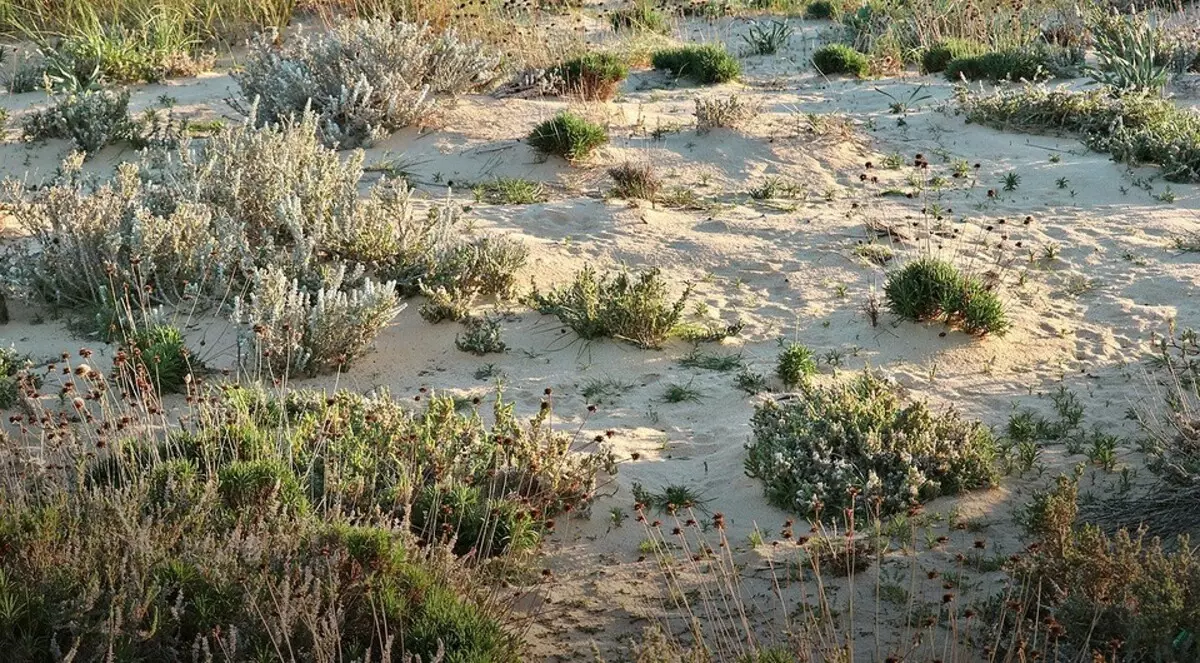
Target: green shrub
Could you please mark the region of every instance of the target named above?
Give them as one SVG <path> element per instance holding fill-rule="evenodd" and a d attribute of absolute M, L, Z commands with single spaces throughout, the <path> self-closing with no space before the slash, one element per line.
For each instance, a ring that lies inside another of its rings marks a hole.
<path fill-rule="evenodd" d="M 946 78 L 952 81 L 963 79 L 970 81 L 987 80 L 991 81 L 1012 80 L 1035 81 L 1050 78 L 1056 75 L 1057 67 L 1045 51 L 1038 51 L 1027 49 L 1010 50 L 964 55 L 950 60 L 945 66 L 944 70 Z"/>
<path fill-rule="evenodd" d="M 658 269 L 650 269 L 635 277 L 625 271 L 598 276 L 590 267 L 584 267 L 570 283 L 543 294 L 535 288 L 530 297 L 530 304 L 543 314 L 554 315 L 584 339 L 613 338 L 626 341 L 644 348 L 659 348 L 677 327 L 691 290 L 687 287 L 679 298 L 672 301 L 667 284 Z"/>
<path fill-rule="evenodd" d="M 134 332 L 127 337 L 123 345 L 129 362 L 124 368 L 130 371 L 129 378 L 143 377 L 151 382 L 158 393 L 176 392 L 183 389 L 187 377 L 192 371 L 191 353 L 186 346 L 182 333 L 176 327 L 161 325 L 152 325 Z"/>
<path fill-rule="evenodd" d="M 626 30 L 651 32 L 665 35 L 671 30 L 667 16 L 648 0 L 636 0 L 631 6 L 612 11 L 609 15 L 609 23 L 616 32 Z"/>
<path fill-rule="evenodd" d="M 945 38 L 931 45 L 922 52 L 921 57 L 922 73 L 936 73 L 944 71 L 949 63 L 953 60 L 977 55 L 985 51 L 986 47 L 970 40 L 957 38 Z"/>
<path fill-rule="evenodd" d="M 976 277 L 964 275 L 952 264 L 940 259 L 925 257 L 909 263 L 889 274 L 884 288 L 886 300 L 890 309 L 904 319 L 916 321 L 944 320 L 970 334 L 979 335 L 991 334 L 1002 335 L 1010 326 L 1004 307 L 997 295 Z"/>
<path fill-rule="evenodd" d="M 629 72 L 628 67 L 619 57 L 610 53 L 590 53 L 566 61 L 550 72 L 561 79 L 564 92 L 578 95 L 587 100 L 608 100 L 614 97 L 621 82 L 627 78 Z"/>
<path fill-rule="evenodd" d="M 829 44 L 818 49 L 813 55 L 813 62 L 818 71 L 825 75 L 847 74 L 861 78 L 867 76 L 870 65 L 868 57 L 852 48 L 843 44 Z"/>
<path fill-rule="evenodd" d="M 1049 89 L 1038 86 L 1024 86 L 981 97 L 965 96 L 960 99 L 968 120 L 1002 129 L 1030 132 L 1069 132 L 1077 134 L 1091 149 L 1111 153 L 1114 160 L 1128 164 L 1154 163 L 1160 166 L 1165 179 L 1177 182 L 1200 182 L 1200 114 L 1155 96 L 1146 94 L 1130 94 L 1114 97 L 1105 90 L 1076 92 L 1065 89 Z"/>
<path fill-rule="evenodd" d="M 455 337 L 455 345 L 460 350 L 482 356 L 489 353 L 503 353 L 506 349 L 506 345 L 501 339 L 501 328 L 499 319 L 484 316 L 467 318 L 464 332 Z"/>
<path fill-rule="evenodd" d="M 876 497 L 881 517 L 898 513 L 929 499 L 993 485 L 997 475 L 993 462 L 996 444 L 989 430 L 980 423 L 964 421 L 952 410 L 936 414 L 921 402 L 904 404 L 892 385 L 870 371 L 830 387 L 802 385 L 803 398 L 779 402 L 769 401 L 757 406 L 752 421 L 753 437 L 747 445 L 746 472 L 763 482 L 767 498 L 773 505 L 805 515 L 837 519 L 851 506 L 861 516 L 875 513 Z"/>
<path fill-rule="evenodd" d="M 795 388 L 805 383 L 810 375 L 814 374 L 817 370 L 813 352 L 807 347 L 798 343 L 790 342 L 785 344 L 777 359 L 776 374 L 787 388 Z"/>
<path fill-rule="evenodd" d="M 740 75 L 741 69 L 739 62 L 722 46 L 716 44 L 690 45 L 660 50 L 653 53 L 651 60 L 653 68 L 666 71 L 677 77 L 685 77 L 703 85 L 723 83 L 737 79 Z"/>
<path fill-rule="evenodd" d="M 837 19 L 841 11 L 841 7 L 830 0 L 813 0 L 806 5 L 804 12 L 804 18 L 811 20 L 832 20 Z"/>
<path fill-rule="evenodd" d="M 544 121 L 535 128 L 528 138 L 530 145 L 543 154 L 559 156 L 569 161 L 578 161 L 586 158 L 609 140 L 604 128 L 570 112 L 562 112 L 552 119 Z"/>
<path fill-rule="evenodd" d="M 309 507 L 295 474 L 291 468 L 280 462 L 271 460 L 253 460 L 249 461 L 235 461 L 221 468 L 218 477 L 218 491 L 225 505 L 233 514 L 248 510 L 258 513 L 280 509 L 288 513 L 304 513 Z"/>

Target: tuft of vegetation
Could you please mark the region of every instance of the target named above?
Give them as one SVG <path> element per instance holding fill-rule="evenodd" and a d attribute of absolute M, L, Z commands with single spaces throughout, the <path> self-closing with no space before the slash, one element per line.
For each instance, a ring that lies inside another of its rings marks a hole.
<path fill-rule="evenodd" d="M 751 54 L 758 55 L 773 55 L 788 44 L 794 31 L 788 24 L 782 21 L 774 20 L 766 25 L 751 23 L 747 33 L 742 35 L 742 39 Z"/>
<path fill-rule="evenodd" d="M 22 372 L 26 369 L 29 362 L 29 358 L 18 353 L 14 348 L 0 348 L 0 409 L 6 409 L 11 408 L 19 402 L 22 388 Z"/>
<path fill-rule="evenodd" d="M 584 267 L 570 283 L 545 293 L 535 288 L 529 297 L 530 305 L 541 313 L 555 316 L 584 339 L 613 338 L 632 343 L 643 348 L 660 348 L 678 326 L 691 291 L 688 286 L 677 299 L 671 299 L 668 286 L 659 269 L 650 269 L 635 276 L 626 271 L 599 275 L 590 267 Z"/>
<path fill-rule="evenodd" d="M 670 23 L 668 17 L 649 0 L 636 0 L 630 6 L 611 11 L 609 15 L 609 22 L 614 31 L 626 31 L 649 32 L 665 35 L 670 32 Z"/>
<path fill-rule="evenodd" d="M 479 316 L 466 319 L 465 330 L 456 337 L 455 344 L 459 350 L 482 356 L 489 353 L 503 353 L 507 348 L 506 344 L 501 340 L 501 327 L 499 319 L 486 316 Z"/>
<path fill-rule="evenodd" d="M 629 72 L 628 65 L 619 57 L 610 53 L 597 53 L 593 52 L 568 60 L 551 70 L 551 74 L 561 81 L 562 93 L 577 95 L 586 100 L 597 101 L 607 101 L 615 96 L 621 82 L 627 78 Z"/>
<path fill-rule="evenodd" d="M 386 134 L 420 121 L 436 110 L 439 97 L 466 92 L 489 83 L 498 73 L 501 57 L 480 43 L 462 41 L 453 30 L 441 32 L 429 26 L 380 19 L 341 21 L 330 31 L 314 37 L 304 32 L 290 36 L 280 48 L 277 33 L 269 31 L 255 38 L 242 67 L 232 74 L 246 100 L 256 105 L 255 119 L 262 124 L 274 124 L 307 112 L 316 114 L 320 138 L 325 145 L 349 148 L 369 144 Z"/>
<path fill-rule="evenodd" d="M 867 77 L 870 67 L 870 62 L 867 56 L 851 47 L 843 44 L 829 44 L 818 49 L 812 56 L 814 66 L 823 75 L 833 75 L 846 74 L 860 78 Z"/>
<path fill-rule="evenodd" d="M 679 511 L 695 510 L 707 513 L 705 506 L 709 500 L 703 499 L 699 493 L 691 487 L 680 484 L 672 484 L 664 486 L 657 492 L 649 490 L 639 483 L 634 483 L 630 488 L 636 502 L 635 506 L 639 510 L 651 509 L 666 514 L 674 514 Z"/>
<path fill-rule="evenodd" d="M 609 140 L 604 128 L 570 112 L 562 112 L 553 118 L 538 125 L 528 137 L 528 142 L 540 153 L 557 156 L 573 162 L 585 159 Z"/>
<path fill-rule="evenodd" d="M 129 92 L 95 91 L 90 90 L 60 98 L 51 108 L 32 113 L 25 117 L 22 124 L 22 132 L 25 140 L 70 139 L 78 149 L 89 155 L 93 155 L 105 146 L 128 140 L 133 136 L 133 125 L 128 114 Z"/>
<path fill-rule="evenodd" d="M 987 50 L 984 46 L 971 40 L 956 38 L 946 38 L 934 43 L 921 53 L 921 68 L 923 73 L 937 73 L 945 71 L 948 65 L 952 60 L 980 55 Z"/>
<path fill-rule="evenodd" d="M 666 71 L 677 77 L 685 77 L 699 84 L 708 85 L 728 82 L 737 79 L 741 73 L 741 67 L 736 58 L 723 47 L 717 44 L 708 44 L 700 45 L 690 44 L 683 46 L 660 50 L 653 53 L 651 60 L 653 68 Z"/>
<path fill-rule="evenodd" d="M 125 338 L 122 349 L 125 355 L 125 362 L 118 362 L 118 367 L 131 380 L 143 379 L 152 382 L 157 393 L 181 392 L 193 371 L 191 355 L 180 330 L 170 325 L 154 324 L 132 332 Z"/>
<path fill-rule="evenodd" d="M 1003 335 L 1010 325 L 1003 305 L 996 294 L 977 277 L 963 274 L 950 262 L 930 257 L 924 257 L 909 263 L 889 274 L 884 289 L 886 301 L 890 309 L 902 318 L 913 321 L 943 320 L 967 333 L 981 336 L 986 334 Z"/>
<path fill-rule="evenodd" d="M 841 5 L 830 0 L 813 0 L 804 7 L 804 18 L 810 20 L 835 20 L 839 18 L 841 13 Z"/>
<path fill-rule="evenodd" d="M 662 182 L 655 172 L 652 166 L 648 164 L 637 164 L 627 161 L 618 166 L 608 169 L 607 173 L 614 183 L 613 194 L 619 198 L 647 200 L 653 202 L 657 199 L 662 187 Z"/>
<path fill-rule="evenodd" d="M 963 421 L 953 410 L 935 414 L 922 402 L 904 404 L 893 386 L 876 374 L 868 372 L 829 387 L 803 385 L 803 398 L 784 401 L 767 401 L 757 406 L 752 420 L 753 436 L 747 445 L 746 472 L 764 483 L 765 493 L 771 504 L 815 518 L 841 518 L 844 509 L 852 509 L 861 517 L 897 514 L 930 499 L 993 485 L 998 475 L 993 463 L 997 446 L 988 428 L 978 422 Z"/>
<path fill-rule="evenodd" d="M 672 383 L 668 384 L 661 397 L 663 402 L 671 404 L 676 404 L 688 402 L 693 403 L 698 403 L 702 401 L 703 395 L 701 391 L 692 387 L 692 382 L 685 384 Z"/>
<path fill-rule="evenodd" d="M 1172 102 L 1147 93 L 1131 93 L 1115 97 L 1103 89 L 1075 92 L 1064 88 L 1050 89 L 1031 85 L 1001 91 L 981 97 L 963 96 L 960 101 L 969 121 L 1005 129 L 1034 133 L 1063 131 L 1076 134 L 1092 149 L 1111 153 L 1115 161 L 1132 164 L 1152 163 L 1160 166 L 1165 179 L 1177 182 L 1200 182 L 1200 113 L 1178 106 Z"/>
<path fill-rule="evenodd" d="M 787 388 L 792 389 L 804 385 L 810 376 L 816 373 L 817 368 L 814 355 L 811 349 L 801 344 L 794 342 L 787 342 L 777 357 L 776 374 Z"/>
<path fill-rule="evenodd" d="M 965 55 L 950 60 L 945 66 L 944 70 L 946 78 L 952 81 L 966 80 L 971 81 L 1036 81 L 1048 79 L 1067 73 L 1070 67 L 1082 57 L 1073 53 L 1062 53 L 1049 48 L 1024 48 Z"/>
<path fill-rule="evenodd" d="M 736 129 L 758 116 L 762 108 L 756 103 L 744 101 L 736 95 L 732 95 L 725 99 L 709 98 L 704 99 L 696 98 L 694 114 L 697 122 L 697 132 L 702 133 L 719 128 L 725 128 Z"/>
<path fill-rule="evenodd" d="M 475 187 L 474 192 L 477 199 L 493 204 L 523 205 L 539 203 L 546 200 L 545 187 L 537 182 L 520 178 L 498 177 L 490 181 Z"/>

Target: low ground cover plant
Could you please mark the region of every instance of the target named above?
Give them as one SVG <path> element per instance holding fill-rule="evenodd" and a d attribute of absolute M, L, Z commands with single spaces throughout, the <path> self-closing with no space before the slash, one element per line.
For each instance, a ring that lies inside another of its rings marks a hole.
<path fill-rule="evenodd" d="M 963 419 L 952 410 L 936 413 L 922 402 L 905 403 L 891 384 L 873 372 L 866 372 L 831 386 L 802 385 L 803 398 L 782 401 L 770 400 L 757 406 L 752 420 L 753 438 L 747 443 L 746 474 L 762 481 L 767 498 L 773 505 L 814 518 L 841 518 L 845 509 L 853 509 L 860 517 L 874 514 L 884 518 L 936 497 L 991 486 L 998 476 L 993 463 L 997 445 L 987 426 Z"/>
<path fill-rule="evenodd" d="M 975 276 L 963 273 L 948 261 L 925 256 L 889 273 L 884 288 L 885 298 L 889 308 L 902 318 L 914 321 L 942 320 L 971 335 L 1003 335 L 1010 326 L 1004 306 L 995 292 Z"/>
<path fill-rule="evenodd" d="M 1160 166 L 1165 179 L 1178 182 L 1200 182 L 1200 114 L 1150 94 L 1136 93 L 1113 96 L 1106 88 L 1078 92 L 1065 89 L 1030 85 L 1001 91 L 985 96 L 960 95 L 960 103 L 970 121 L 1002 129 L 1030 132 L 1066 132 L 1076 134 L 1092 149 L 1111 153 L 1115 161 L 1132 164 L 1151 163 Z"/>
<path fill-rule="evenodd" d="M 258 104 L 254 117 L 261 123 L 276 123 L 309 112 L 315 113 L 320 137 L 325 144 L 349 148 L 369 143 L 386 134 L 418 122 L 434 111 L 441 97 L 465 92 L 490 83 L 499 73 L 500 57 L 481 43 L 461 40 L 454 31 L 437 32 L 429 26 L 386 20 L 357 20 L 341 22 L 329 32 L 313 36 L 303 32 L 289 38 L 281 49 L 273 32 L 256 37 L 242 68 L 232 74 L 247 101 Z"/>
<path fill-rule="evenodd" d="M 548 155 L 558 156 L 569 161 L 579 161 L 585 159 L 601 146 L 608 142 L 608 136 L 603 127 L 591 122 L 580 116 L 570 112 L 563 112 L 539 124 L 528 137 L 529 144 L 540 153 Z"/>
<path fill-rule="evenodd" d="M 651 57 L 653 68 L 668 72 L 677 77 L 686 78 L 703 85 L 719 84 L 737 79 L 741 72 L 741 67 L 736 58 L 723 47 L 716 44 L 695 45 L 691 44 L 657 51 Z"/>
<path fill-rule="evenodd" d="M 866 76 L 870 68 L 870 62 L 867 56 L 844 44 L 829 44 L 818 49 L 813 55 L 813 62 L 818 71 L 825 75 L 831 75 L 846 74 L 861 78 Z"/>
<path fill-rule="evenodd" d="M 590 267 L 584 267 L 570 283 L 545 292 L 535 288 L 529 297 L 530 305 L 542 313 L 555 316 L 584 339 L 612 338 L 625 341 L 644 348 L 659 348 L 679 326 L 685 306 L 690 295 L 690 288 L 686 288 L 677 298 L 671 295 L 669 286 L 658 269 L 651 269 L 638 274 L 621 271 L 598 274 Z"/>

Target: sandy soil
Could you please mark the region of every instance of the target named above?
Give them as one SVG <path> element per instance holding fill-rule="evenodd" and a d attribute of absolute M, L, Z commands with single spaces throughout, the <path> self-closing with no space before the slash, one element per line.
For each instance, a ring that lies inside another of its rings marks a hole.
<path fill-rule="evenodd" d="M 1172 235 L 1197 227 L 1200 190 L 1172 183 L 1173 204 L 1154 199 L 1169 188 L 1151 169 L 1128 169 L 1070 139 L 1005 133 L 967 124 L 955 112 L 950 85 L 940 78 L 911 76 L 867 82 L 822 79 L 804 64 L 824 25 L 798 22 L 793 44 L 778 56 L 744 58 L 744 82 L 711 88 L 688 87 L 652 71 L 635 72 L 612 103 L 578 105 L 562 99 L 463 98 L 430 128 L 402 132 L 368 150 L 368 164 L 398 157 L 431 200 L 451 193 L 468 205 L 479 229 L 512 234 L 529 244 L 533 254 L 521 282 L 559 283 L 583 265 L 659 267 L 679 286 L 691 282 L 704 317 L 746 323 L 743 335 L 706 351 L 741 354 L 753 369 L 770 374 L 780 339 L 798 339 L 822 355 L 822 378 L 876 366 L 919 397 L 1001 427 L 1016 406 L 1049 411 L 1048 394 L 1065 384 L 1085 403 L 1087 425 L 1133 434 L 1124 412 L 1148 395 L 1142 366 L 1152 334 L 1200 323 L 1200 263 L 1168 246 Z M 520 617 L 533 648 L 529 660 L 591 659 L 594 647 L 620 661 L 630 640 L 652 623 L 685 631 L 657 563 L 637 550 L 647 531 L 631 517 L 616 527 L 609 513 L 616 507 L 632 517 L 631 485 L 687 484 L 703 494 L 705 510 L 722 511 L 750 620 L 764 633 L 779 632 L 806 592 L 777 571 L 794 552 L 791 544 L 773 545 L 789 515 L 766 504 L 759 483 L 743 474 L 743 448 L 756 399 L 734 389 L 733 374 L 682 368 L 677 361 L 692 349 L 681 342 L 656 352 L 611 342 L 581 343 L 549 317 L 504 305 L 506 354 L 478 358 L 454 349 L 455 324 L 428 325 L 411 305 L 379 339 L 373 351 L 336 382 L 354 391 L 385 387 L 402 396 L 424 387 L 487 394 L 498 376 L 519 407 L 533 413 L 547 388 L 552 390 L 557 423 L 585 439 L 611 428 L 622 465 L 587 518 L 562 523 L 545 550 L 554 580 L 529 588 Z M 875 585 L 920 576 L 918 595 L 936 604 L 944 582 L 926 579 L 927 571 L 963 568 L 957 556 L 982 541 L 988 555 L 1005 556 L 1022 548 L 1011 514 L 1037 485 L 1085 458 L 1051 446 L 1043 452 L 1044 473 L 1006 479 L 1000 488 L 931 504 L 924 529 L 951 541 L 919 553 L 897 547 L 841 591 L 863 595 L 851 622 L 863 656 L 910 647 L 904 608 L 875 602 Z M 976 340 L 936 325 L 901 324 L 886 312 L 874 327 L 860 309 L 870 292 L 882 290 L 883 270 L 854 254 L 870 223 L 891 224 L 899 262 L 928 244 L 996 272 L 1015 326 L 1005 337 Z M 613 140 L 596 158 L 577 167 L 538 158 L 522 141 L 535 124 L 570 106 L 606 123 Z M 606 168 L 626 160 L 653 163 L 672 187 L 692 188 L 705 202 L 705 209 L 678 210 L 606 198 Z M 134 113 L 170 95 L 178 113 L 198 119 L 238 118 L 223 100 L 237 93 L 229 76 L 217 74 L 134 89 Z M 0 342 L 47 361 L 85 344 L 97 350 L 100 368 L 112 349 L 76 336 L 46 314 L 13 302 L 13 322 L 0 328 Z M 0 154 L 3 175 L 36 181 L 51 173 L 68 149 L 64 143 L 23 144 L 14 129 L 23 114 L 46 104 L 45 94 L 0 95 L 12 118 Z M 764 112 L 743 130 L 694 131 L 693 98 L 733 94 L 761 103 Z M 466 185 L 500 175 L 543 181 L 552 194 L 546 203 L 523 206 L 475 204 Z M 215 373 L 232 366 L 235 332 L 216 315 L 189 321 L 188 336 Z M 911 167 L 889 170 L 880 165 L 889 153 L 924 154 L 949 184 L 923 198 L 879 195 L 891 187 L 909 192 Z M 746 20 L 681 25 L 690 39 L 722 39 L 737 49 Z M 805 197 L 757 202 L 746 193 L 773 176 L 803 188 Z M 1002 573 L 969 570 L 957 590 L 981 599 L 1002 584 Z M 622 385 L 589 416 L 583 387 L 608 378 Z M 669 383 L 689 384 L 703 394 L 699 402 L 667 405 L 660 397 Z M 133 154 L 114 147 L 88 165 L 102 175 Z M 890 96 L 903 99 L 915 90 L 922 96 L 905 115 L 889 113 Z M 944 208 L 945 222 L 932 237 L 921 208 Z M 1021 175 L 1020 188 L 988 197 L 1010 170 Z M 951 178 L 952 160 L 980 164 L 967 178 Z M 1120 465 L 1138 470 L 1142 461 L 1133 448 L 1120 449 Z M 715 580 L 689 566 L 699 593 Z M 945 635 L 921 643 L 933 655 L 946 646 Z M 1116 481 L 1113 475 L 1093 472 L 1097 492 Z M 316 389 L 335 386 L 330 377 L 303 383 Z M 763 546 L 749 543 L 756 528 L 764 534 Z"/>

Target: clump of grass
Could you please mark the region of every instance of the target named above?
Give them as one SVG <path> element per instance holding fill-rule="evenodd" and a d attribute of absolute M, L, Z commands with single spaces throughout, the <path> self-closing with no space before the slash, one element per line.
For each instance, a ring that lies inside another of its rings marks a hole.
<path fill-rule="evenodd" d="M 608 377 L 606 378 L 595 378 L 588 381 L 581 389 L 581 393 L 589 404 L 600 404 L 612 401 L 624 393 L 634 388 L 637 385 Z"/>
<path fill-rule="evenodd" d="M 621 82 L 627 78 L 629 70 L 627 64 L 619 57 L 610 53 L 588 53 L 582 56 L 570 59 L 552 70 L 552 74 L 562 81 L 563 92 L 577 95 L 586 100 L 605 101 L 614 97 Z"/>
<path fill-rule="evenodd" d="M 829 0 L 813 0 L 806 5 L 804 11 L 804 18 L 811 20 L 833 20 L 838 18 L 841 12 L 841 6 Z"/>
<path fill-rule="evenodd" d="M 851 47 L 843 44 L 829 44 L 815 51 L 813 55 L 813 64 L 822 75 L 831 75 L 846 74 L 861 78 L 868 75 L 870 68 L 870 62 L 867 56 Z"/>
<path fill-rule="evenodd" d="M 475 187 L 475 195 L 477 199 L 493 204 L 523 205 L 544 202 L 546 198 L 545 188 L 540 183 L 520 178 L 498 177 L 490 181 Z"/>
<path fill-rule="evenodd" d="M 609 12 L 609 22 L 614 31 L 640 31 L 666 35 L 670 30 L 670 24 L 667 16 L 651 2 L 647 0 L 636 0 L 632 5 Z"/>
<path fill-rule="evenodd" d="M 774 20 L 765 26 L 755 23 L 750 26 L 747 33 L 741 36 L 751 54 L 760 55 L 772 55 L 777 53 L 782 47 L 786 46 L 793 33 L 793 29 L 785 22 Z"/>
<path fill-rule="evenodd" d="M 964 80 L 973 81 L 983 80 L 996 81 L 1006 80 L 1017 81 L 1035 81 L 1047 79 L 1066 73 L 1075 54 L 1057 52 L 1050 48 L 1024 48 L 963 55 L 950 60 L 945 66 L 944 70 L 946 78 L 952 81 Z"/>
<path fill-rule="evenodd" d="M 745 365 L 743 358 L 740 354 L 721 354 L 702 352 L 697 348 L 679 360 L 680 365 L 686 367 L 725 372 L 741 368 Z"/>
<path fill-rule="evenodd" d="M 1003 305 L 996 294 L 976 277 L 965 275 L 949 262 L 931 257 L 925 257 L 909 263 L 889 275 L 884 287 L 885 297 L 890 309 L 902 318 L 915 321 L 944 320 L 968 333 L 981 336 L 986 334 L 1001 335 L 1007 331 L 1010 325 Z"/>
<path fill-rule="evenodd" d="M 1200 182 L 1200 114 L 1150 94 L 1131 93 L 1115 97 L 1104 90 L 1076 92 L 1063 88 L 1051 89 L 1029 85 L 979 97 L 967 95 L 959 98 L 968 120 L 998 128 L 1036 133 L 1064 131 L 1077 134 L 1091 149 L 1111 153 L 1115 161 L 1133 164 L 1152 163 L 1159 165 L 1165 179 L 1178 182 Z"/>
<path fill-rule="evenodd" d="M 558 156 L 572 162 L 585 159 L 609 140 L 604 128 L 570 112 L 562 112 L 553 118 L 543 122 L 536 127 L 527 139 L 530 145 L 543 154 Z"/>
<path fill-rule="evenodd" d="M 501 340 L 501 327 L 499 319 L 487 316 L 467 318 L 464 331 L 455 337 L 455 345 L 460 350 L 481 356 L 490 353 L 503 353 L 507 348 L 506 344 Z"/>
<path fill-rule="evenodd" d="M 738 389 L 752 395 L 767 391 L 767 378 L 763 374 L 753 371 L 748 368 L 743 368 L 735 377 L 735 384 Z"/>
<path fill-rule="evenodd" d="M 791 389 L 803 385 L 816 370 L 815 357 L 811 349 L 799 343 L 793 342 L 786 342 L 777 359 L 776 374 L 787 388 Z"/>
<path fill-rule="evenodd" d="M 119 365 L 129 379 L 135 380 L 140 377 L 148 380 L 155 386 L 158 393 L 178 392 L 182 390 L 193 371 L 192 353 L 187 347 L 181 331 L 177 328 L 169 325 L 155 324 L 134 331 L 127 336 L 123 344 L 123 349 L 128 361 Z"/>
<path fill-rule="evenodd" d="M 637 164 L 627 161 L 618 166 L 608 169 L 607 173 L 614 183 L 613 194 L 620 198 L 655 201 L 658 197 L 662 187 L 662 182 L 650 164 Z"/>
<path fill-rule="evenodd" d="M 727 128 L 736 129 L 758 116 L 762 107 L 755 103 L 744 101 L 735 94 L 725 99 L 708 98 L 695 100 L 695 108 L 694 113 L 697 124 L 697 132 L 703 133 L 718 128 Z"/>
<path fill-rule="evenodd" d="M 696 490 L 688 486 L 680 484 L 672 484 L 664 486 L 657 492 L 649 491 L 641 484 L 635 482 L 630 488 L 639 509 L 652 509 L 662 513 L 674 513 L 693 509 L 707 513 L 705 506 L 708 501 L 702 497 Z"/>
<path fill-rule="evenodd" d="M 673 404 L 686 403 L 684 402 L 699 403 L 703 399 L 703 395 L 701 391 L 692 387 L 692 382 L 685 384 L 669 383 L 665 389 L 661 398 L 663 402 Z"/>
<path fill-rule="evenodd" d="M 584 339 L 613 338 L 632 343 L 643 348 L 659 348 L 668 339 L 679 323 L 691 291 L 688 286 L 677 299 L 670 296 L 668 285 L 658 269 L 651 269 L 634 276 L 625 270 L 599 275 L 589 266 L 577 273 L 571 283 L 544 293 L 535 288 L 529 297 L 530 304 L 541 313 L 555 316 Z"/>
<path fill-rule="evenodd" d="M 803 385 L 803 398 L 784 401 L 767 401 L 757 406 L 752 420 L 753 436 L 747 445 L 746 472 L 762 481 L 768 499 L 773 505 L 819 519 L 841 517 L 844 509 L 852 509 L 861 516 L 869 514 L 885 517 L 937 497 L 992 485 L 998 476 L 993 462 L 997 448 L 989 429 L 978 422 L 963 421 L 953 410 L 934 414 L 923 402 L 903 403 L 892 385 L 874 373 L 868 372 L 829 387 Z"/>
<path fill-rule="evenodd" d="M 656 51 L 651 57 L 653 68 L 666 71 L 677 77 L 685 77 L 703 85 L 717 84 L 732 81 L 741 75 L 741 67 L 736 58 L 723 47 L 717 44 L 700 45 L 690 44 L 689 45 Z"/>
<path fill-rule="evenodd" d="M 928 47 L 921 53 L 921 68 L 923 73 L 938 73 L 944 71 L 952 60 L 979 55 L 985 51 L 986 47 L 976 42 L 967 39 L 955 38 L 947 38 L 938 41 Z"/>

